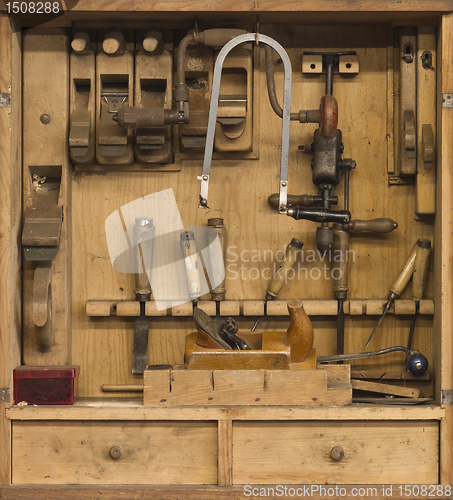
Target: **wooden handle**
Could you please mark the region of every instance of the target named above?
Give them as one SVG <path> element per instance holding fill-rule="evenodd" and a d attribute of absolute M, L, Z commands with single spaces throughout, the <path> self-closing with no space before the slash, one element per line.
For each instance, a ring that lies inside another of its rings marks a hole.
<path fill-rule="evenodd" d="M 293 299 L 288 302 L 287 306 L 291 321 L 290 325 L 287 331 L 287 346 L 291 348 L 291 363 L 301 363 L 305 361 L 310 354 L 313 347 L 313 339 L 314 341 L 312 324 L 304 309 L 302 300 L 298 299 Z"/>
<path fill-rule="evenodd" d="M 219 47 L 224 45 L 237 36 L 241 35 L 246 33 L 246 30 L 238 29 L 208 29 L 199 34 L 199 38 L 200 42 L 204 43 L 204 45 L 212 47 Z"/>
<path fill-rule="evenodd" d="M 332 278 L 334 282 L 334 286 L 333 289 L 334 293 L 341 292 L 343 293 L 345 298 L 348 291 L 349 291 L 348 280 L 348 261 L 349 239 L 349 233 L 342 229 L 342 225 L 338 225 L 334 224 L 333 233 L 334 237 L 333 248 L 333 254 L 335 257 L 332 262 Z"/>
<path fill-rule="evenodd" d="M 426 239 L 418 240 L 419 247 L 417 253 L 415 261 L 413 276 L 412 289 L 413 299 L 418 300 L 422 299 L 427 278 L 428 270 L 429 258 L 431 250 L 431 241 Z"/>
<path fill-rule="evenodd" d="M 273 300 L 277 296 L 286 280 L 290 270 L 293 266 L 297 257 L 298 251 L 302 249 L 303 244 L 301 241 L 294 238 L 286 248 L 283 260 L 281 262 L 279 267 L 274 275 L 266 292 L 266 300 Z"/>
<path fill-rule="evenodd" d="M 367 231 L 383 233 L 387 233 L 392 231 L 398 227 L 396 222 L 389 218 L 376 218 L 378 219 L 364 220 L 359 220 L 359 219 L 349 222 L 348 229 L 358 232 L 359 231 Z"/>
<path fill-rule="evenodd" d="M 320 105 L 321 115 L 321 121 L 320 125 L 319 132 L 321 136 L 326 138 L 333 137 L 336 133 L 338 121 L 338 105 L 336 100 L 333 96 L 329 95 L 324 95 L 321 99 Z"/>
<path fill-rule="evenodd" d="M 397 296 L 401 295 L 402 292 L 406 286 L 410 279 L 413 273 L 415 265 L 415 260 L 419 246 L 418 247 L 418 240 L 414 245 L 407 260 L 402 269 L 400 273 L 390 288 L 390 292 Z"/>

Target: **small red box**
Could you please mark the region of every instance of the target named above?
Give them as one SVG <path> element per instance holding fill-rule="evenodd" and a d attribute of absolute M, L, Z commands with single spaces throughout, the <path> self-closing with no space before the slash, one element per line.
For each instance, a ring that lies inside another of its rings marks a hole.
<path fill-rule="evenodd" d="M 20 366 L 13 370 L 14 390 L 14 405 L 24 401 L 31 405 L 70 405 L 74 403 L 78 395 L 78 376 L 80 367 L 76 365 L 70 366 Z"/>

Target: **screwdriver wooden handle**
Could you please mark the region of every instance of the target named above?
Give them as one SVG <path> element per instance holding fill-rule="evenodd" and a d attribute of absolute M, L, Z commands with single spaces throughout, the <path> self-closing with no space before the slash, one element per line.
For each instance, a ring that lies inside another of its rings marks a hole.
<path fill-rule="evenodd" d="M 419 247 L 419 239 L 414 245 L 411 251 L 409 256 L 406 261 L 403 268 L 390 288 L 390 293 L 394 295 L 394 298 L 399 297 L 403 291 L 410 279 L 413 273 L 415 266 L 415 261 Z"/>
<path fill-rule="evenodd" d="M 351 221 L 348 225 L 348 230 L 357 231 L 367 231 L 383 233 L 387 233 L 392 231 L 398 227 L 398 224 L 390 218 L 376 218 L 378 219 L 364 220 L 359 220 L 359 219 Z"/>
<path fill-rule="evenodd" d="M 334 240 L 332 249 L 333 251 L 334 258 L 332 262 L 332 277 L 334 284 L 333 289 L 336 298 L 346 298 L 349 289 L 348 282 L 348 261 L 349 239 L 349 235 L 348 231 L 344 230 L 342 224 L 334 224 L 333 227 Z"/>
<path fill-rule="evenodd" d="M 273 300 L 277 296 L 286 280 L 289 272 L 296 260 L 298 251 L 303 247 L 303 242 L 295 238 L 293 238 L 286 248 L 284 257 L 274 275 L 266 292 L 266 300 Z"/>
<path fill-rule="evenodd" d="M 423 299 L 424 290 L 426 283 L 428 271 L 429 259 L 431 248 L 431 241 L 427 239 L 421 239 L 416 243 L 419 245 L 416 256 L 412 284 L 412 291 L 413 299 L 418 300 Z"/>

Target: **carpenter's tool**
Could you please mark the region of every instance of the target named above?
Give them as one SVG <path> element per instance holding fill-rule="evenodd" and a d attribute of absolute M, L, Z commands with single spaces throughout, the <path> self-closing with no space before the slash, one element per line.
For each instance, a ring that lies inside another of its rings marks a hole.
<path fill-rule="evenodd" d="M 266 301 L 265 306 L 265 313 L 267 313 L 267 302 L 275 299 L 286 281 L 289 272 L 292 268 L 296 260 L 298 251 L 302 250 L 303 242 L 295 238 L 293 238 L 286 248 L 284 256 L 270 283 L 265 296 Z M 252 328 L 252 333 L 256 329 L 262 317 L 260 316 L 256 321 Z"/>
<path fill-rule="evenodd" d="M 201 347 L 222 348 L 228 350 L 250 350 L 250 348 L 245 341 L 237 336 L 238 326 L 232 317 L 225 318 L 222 324 L 220 324 L 213 320 L 201 309 L 197 307 L 194 311 L 193 317 L 194 319 L 200 334 L 197 340 L 197 344 Z"/>
<path fill-rule="evenodd" d="M 185 231 L 180 233 L 180 243 L 184 258 L 184 262 L 187 278 L 189 296 L 190 300 L 195 300 L 199 298 L 201 293 L 201 282 L 199 265 L 197 257 L 197 251 L 195 238 L 193 231 Z"/>
<path fill-rule="evenodd" d="M 135 218 L 135 224 L 133 230 L 135 254 L 135 290 L 136 300 L 140 302 L 140 316 L 135 319 L 133 352 L 132 373 L 138 374 L 142 374 L 145 369 L 147 364 L 149 328 L 150 321 L 145 312 L 146 301 L 150 300 L 152 291 L 148 275 L 152 267 L 153 243 L 155 229 L 153 223 L 153 219 L 144 217 Z"/>
<path fill-rule="evenodd" d="M 415 388 L 395 386 L 394 385 L 358 380 L 351 380 L 351 384 L 353 389 L 384 394 L 388 394 L 394 396 L 406 397 L 413 398 L 418 398 L 420 395 L 420 390 Z"/>
<path fill-rule="evenodd" d="M 225 265 L 224 261 L 226 253 L 226 227 L 225 229 L 223 218 L 210 218 L 208 221 L 208 226 L 216 231 L 219 239 L 222 252 L 222 260 L 220 260 L 218 255 L 210 255 L 210 261 L 211 271 L 210 276 L 215 276 L 225 270 Z M 220 302 L 225 300 L 226 289 L 225 286 L 225 278 L 217 287 L 211 289 L 211 300 L 216 301 L 216 320 L 220 321 Z M 210 249 L 211 245 L 207 248 Z"/>
<path fill-rule="evenodd" d="M 414 245 L 404 266 L 400 273 L 390 288 L 387 302 L 382 315 L 375 327 L 366 344 L 367 348 L 375 333 L 394 300 L 400 296 L 410 279 L 414 274 L 413 285 L 413 294 L 420 299 L 423 295 L 423 289 L 426 282 L 426 278 L 428 262 L 428 258 L 430 253 L 431 244 L 430 240 L 424 239 L 419 239 Z"/>
<path fill-rule="evenodd" d="M 344 350 L 344 301 L 346 300 L 349 289 L 348 282 L 348 268 L 349 234 L 350 231 L 356 231 L 391 232 L 398 226 L 396 222 L 388 218 L 381 218 L 372 220 L 357 220 L 353 221 L 348 224 L 333 224 L 333 252 L 334 258 L 332 264 L 335 264 L 335 268 L 332 267 L 332 277 L 334 284 L 333 291 L 338 304 L 337 327 L 337 354 L 342 354 Z"/>
<path fill-rule="evenodd" d="M 403 346 L 393 346 L 385 349 L 360 353 L 356 353 L 317 357 L 317 363 L 330 362 L 334 362 L 366 358 L 385 354 L 400 351 L 404 352 L 409 358 L 408 365 L 409 371 L 415 375 L 422 375 L 428 370 L 428 361 L 426 357 L 417 350 L 414 349 L 410 350 Z"/>

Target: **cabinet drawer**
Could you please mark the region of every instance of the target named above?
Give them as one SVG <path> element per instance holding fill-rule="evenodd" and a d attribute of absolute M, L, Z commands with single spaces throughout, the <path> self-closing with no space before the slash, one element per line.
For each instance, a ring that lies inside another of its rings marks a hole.
<path fill-rule="evenodd" d="M 217 484 L 217 422 L 89 422 L 68 421 L 64 422 L 13 422 L 13 484 Z"/>
<path fill-rule="evenodd" d="M 437 421 L 407 421 L 403 422 L 389 421 L 350 421 L 340 422 L 233 422 L 233 484 L 418 484 L 437 484 L 439 471 L 438 445 L 439 425 Z M 344 455 L 339 459 L 342 450 Z M 332 458 L 332 453 L 337 459 Z"/>

